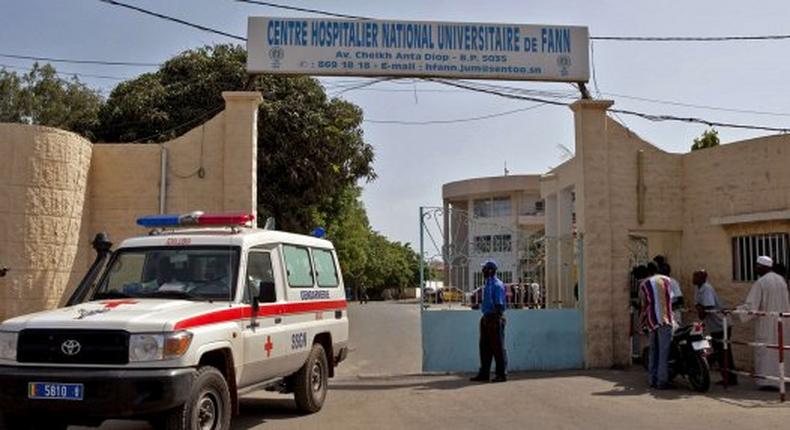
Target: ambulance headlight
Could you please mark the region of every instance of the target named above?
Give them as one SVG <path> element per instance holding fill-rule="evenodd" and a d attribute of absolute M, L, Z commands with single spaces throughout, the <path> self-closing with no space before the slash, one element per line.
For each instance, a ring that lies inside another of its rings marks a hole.
<path fill-rule="evenodd" d="M 11 360 L 16 360 L 17 356 L 17 352 L 18 332 L 0 332 L 0 359 Z"/>
<path fill-rule="evenodd" d="M 185 331 L 178 332 L 158 334 L 134 334 L 130 336 L 129 347 L 129 362 L 142 362 L 164 360 L 172 359 L 181 357 L 188 349 L 192 340 L 192 333 Z"/>

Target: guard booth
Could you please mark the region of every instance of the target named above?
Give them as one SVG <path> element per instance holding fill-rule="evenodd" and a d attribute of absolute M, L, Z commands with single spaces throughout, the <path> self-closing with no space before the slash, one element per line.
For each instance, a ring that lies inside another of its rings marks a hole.
<path fill-rule="evenodd" d="M 498 277 L 505 283 L 507 303 L 505 336 L 509 371 L 576 369 L 584 367 L 584 328 L 581 296 L 584 290 L 580 275 L 584 239 L 573 234 L 557 235 L 550 229 L 523 230 L 506 221 L 514 216 L 515 207 L 510 209 L 511 214 L 494 216 L 447 205 L 443 207 L 420 207 L 421 249 L 425 262 L 420 269 L 423 281 L 441 279 L 442 288 L 423 292 L 421 304 L 423 371 L 474 372 L 479 366 L 478 345 L 482 278 L 481 264 L 491 257 L 499 264 Z"/>

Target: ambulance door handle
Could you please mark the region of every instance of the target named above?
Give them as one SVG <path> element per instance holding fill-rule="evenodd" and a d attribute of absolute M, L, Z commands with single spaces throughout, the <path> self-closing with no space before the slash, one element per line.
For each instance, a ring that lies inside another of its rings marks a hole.
<path fill-rule="evenodd" d="M 274 323 L 276 324 L 280 324 L 282 322 L 282 318 L 281 317 L 277 317 L 274 319 Z"/>

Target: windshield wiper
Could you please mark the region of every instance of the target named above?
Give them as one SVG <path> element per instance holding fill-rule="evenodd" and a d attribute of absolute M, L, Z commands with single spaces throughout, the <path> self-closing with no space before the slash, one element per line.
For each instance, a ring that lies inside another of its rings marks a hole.
<path fill-rule="evenodd" d="M 96 293 L 91 300 L 111 299 L 120 298 L 130 298 L 134 296 L 118 291 L 111 290 L 109 291 Z"/>
<path fill-rule="evenodd" d="M 192 300 L 205 300 L 203 297 L 197 296 L 185 291 L 153 291 L 140 297 L 151 298 L 176 298 Z"/>

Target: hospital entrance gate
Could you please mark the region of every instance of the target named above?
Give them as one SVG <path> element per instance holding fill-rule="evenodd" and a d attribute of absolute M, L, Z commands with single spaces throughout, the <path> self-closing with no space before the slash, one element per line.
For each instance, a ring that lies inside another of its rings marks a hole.
<path fill-rule="evenodd" d="M 583 311 L 581 307 L 583 292 L 581 280 L 583 241 L 581 237 L 546 237 L 541 229 L 529 230 L 518 226 L 517 217 L 486 218 L 462 209 L 423 206 L 420 210 L 420 239 L 422 299 L 420 303 L 423 356 L 423 371 L 473 372 L 479 369 L 478 340 L 480 288 L 483 282 L 481 264 L 491 257 L 499 266 L 498 276 L 506 284 L 508 307 L 506 314 L 506 343 L 509 371 L 575 369 L 584 368 Z"/>

